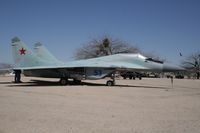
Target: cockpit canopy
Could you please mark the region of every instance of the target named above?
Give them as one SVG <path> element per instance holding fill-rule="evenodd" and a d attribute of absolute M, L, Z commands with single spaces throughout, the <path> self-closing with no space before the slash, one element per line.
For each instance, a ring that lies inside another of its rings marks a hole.
<path fill-rule="evenodd" d="M 149 61 L 150 61 L 162 64 L 165 62 L 158 60 L 156 60 L 151 58 L 147 58 L 144 60 Z"/>

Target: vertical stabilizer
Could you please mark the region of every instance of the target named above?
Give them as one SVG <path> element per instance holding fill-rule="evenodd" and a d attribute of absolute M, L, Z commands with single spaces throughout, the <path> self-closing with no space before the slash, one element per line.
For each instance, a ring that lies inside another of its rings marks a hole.
<path fill-rule="evenodd" d="M 48 51 L 46 47 L 39 42 L 35 44 L 34 49 L 36 51 L 34 51 L 37 56 L 46 61 L 54 63 L 59 63 L 60 61 L 52 54 Z"/>
<path fill-rule="evenodd" d="M 18 37 L 14 37 L 12 40 L 11 45 L 12 43 L 12 49 L 13 57 L 15 65 L 15 67 L 26 67 L 41 66 L 45 63 L 31 51 Z"/>

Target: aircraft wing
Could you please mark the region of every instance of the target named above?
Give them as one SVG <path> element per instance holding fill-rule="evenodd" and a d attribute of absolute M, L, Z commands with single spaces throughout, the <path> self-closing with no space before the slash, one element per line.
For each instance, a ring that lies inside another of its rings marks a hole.
<path fill-rule="evenodd" d="M 20 66 L 13 68 L 16 70 L 18 69 L 23 70 L 27 70 L 50 69 L 63 69 L 80 68 L 105 68 L 120 69 L 124 69 L 141 70 L 148 70 L 148 68 L 144 66 L 132 63 L 116 62 L 108 62 L 100 61 L 93 59 L 88 59 L 90 60 L 76 61 L 72 61 L 67 63 L 55 64 L 51 64 L 39 66 L 28 66 L 26 67 Z"/>

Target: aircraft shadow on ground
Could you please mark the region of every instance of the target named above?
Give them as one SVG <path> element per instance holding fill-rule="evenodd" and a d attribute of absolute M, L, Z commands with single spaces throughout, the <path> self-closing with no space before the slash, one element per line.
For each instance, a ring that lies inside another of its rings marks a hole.
<path fill-rule="evenodd" d="M 0 84 L 11 84 L 13 82 L 1 82 L 0 80 Z"/>
<path fill-rule="evenodd" d="M 39 86 L 63 86 L 59 84 L 61 83 L 54 81 L 50 81 L 36 80 L 32 80 L 29 82 L 25 82 L 17 84 L 16 83 L 8 82 L 0 82 L 0 84 L 9 84 L 6 86 L 11 87 L 18 87 L 16 86 L 20 87 L 18 86 L 24 87 Z M 156 86 L 152 86 L 136 85 L 115 85 L 115 87 L 127 87 L 142 88 L 150 88 L 165 89 L 171 89 L 167 87 Z M 105 84 L 93 83 L 85 82 L 81 82 L 81 84 L 76 84 L 73 82 L 69 82 L 69 84 L 65 86 L 106 86 Z"/>

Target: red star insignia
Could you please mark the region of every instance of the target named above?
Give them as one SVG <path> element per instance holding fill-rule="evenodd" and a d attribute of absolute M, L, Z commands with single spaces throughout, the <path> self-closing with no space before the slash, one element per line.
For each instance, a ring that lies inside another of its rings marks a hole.
<path fill-rule="evenodd" d="M 21 56 L 22 55 L 25 55 L 26 53 L 25 54 L 26 50 L 23 48 L 22 47 L 19 51 Z"/>

